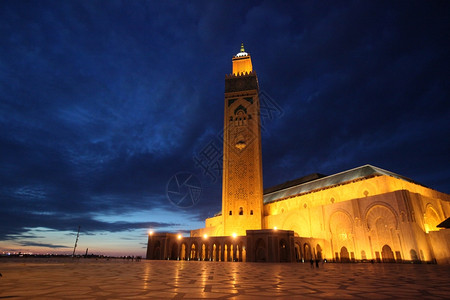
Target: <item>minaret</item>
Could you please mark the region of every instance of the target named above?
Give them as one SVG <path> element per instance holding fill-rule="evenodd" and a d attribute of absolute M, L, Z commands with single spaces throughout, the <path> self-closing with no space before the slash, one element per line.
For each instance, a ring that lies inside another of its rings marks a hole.
<path fill-rule="evenodd" d="M 262 229 L 263 206 L 262 160 L 261 143 L 259 87 L 256 74 L 253 70 L 250 54 L 245 51 L 243 44 L 241 44 L 241 51 L 232 58 L 232 74 L 225 76 L 224 132 L 222 208 L 224 235 L 228 236 L 234 234 L 245 235 L 247 230 Z"/>

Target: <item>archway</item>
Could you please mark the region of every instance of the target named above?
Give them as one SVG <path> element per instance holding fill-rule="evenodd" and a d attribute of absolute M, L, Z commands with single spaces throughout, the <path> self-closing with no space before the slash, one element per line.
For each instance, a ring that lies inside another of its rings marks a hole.
<path fill-rule="evenodd" d="M 301 258 L 300 245 L 297 243 L 294 244 L 295 248 L 295 257 L 297 262 L 299 262 Z"/>
<path fill-rule="evenodd" d="M 256 250 L 255 257 L 257 262 L 265 262 L 267 258 L 266 257 L 266 247 L 265 243 L 263 239 L 259 239 L 256 244 Z"/>
<path fill-rule="evenodd" d="M 410 252 L 411 260 L 414 262 L 418 262 L 420 261 L 418 257 L 417 252 L 413 249 L 411 249 Z"/>
<path fill-rule="evenodd" d="M 387 262 L 391 263 L 395 262 L 394 255 L 390 247 L 391 246 L 385 245 L 382 248 L 382 258 L 383 262 Z"/>
<path fill-rule="evenodd" d="M 190 257 L 189 255 L 190 260 L 195 260 L 197 257 L 196 245 L 193 243 L 191 246 L 190 253 Z"/>
<path fill-rule="evenodd" d="M 305 243 L 303 249 L 304 247 L 304 256 L 303 256 L 305 261 L 310 261 L 312 258 L 311 248 L 309 244 L 307 243 Z"/>
<path fill-rule="evenodd" d="M 345 263 L 350 262 L 349 253 L 346 247 L 345 246 L 341 248 L 340 253 L 340 258 L 341 262 Z"/>
<path fill-rule="evenodd" d="M 363 249 L 361 252 L 361 260 L 363 260 L 363 261 L 367 259 L 366 254 L 366 253 Z"/>
<path fill-rule="evenodd" d="M 319 260 L 322 260 L 322 249 L 320 245 L 318 243 L 316 246 L 317 255 L 317 259 Z"/>

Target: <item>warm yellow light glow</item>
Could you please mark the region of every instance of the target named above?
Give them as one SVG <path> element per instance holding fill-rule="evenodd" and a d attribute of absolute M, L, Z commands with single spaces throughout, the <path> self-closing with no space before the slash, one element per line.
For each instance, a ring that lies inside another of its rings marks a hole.
<path fill-rule="evenodd" d="M 203 236 L 206 240 L 208 236 L 209 235 L 205 234 Z"/>
<path fill-rule="evenodd" d="M 181 239 L 182 238 L 181 234 L 178 234 L 178 239 Z"/>
<path fill-rule="evenodd" d="M 153 231 L 150 230 L 148 233 L 149 235 L 153 235 Z"/>
<path fill-rule="evenodd" d="M 275 225 L 274 230 L 277 230 L 277 226 L 276 227 Z"/>
<path fill-rule="evenodd" d="M 234 233 L 232 234 L 233 238 L 236 238 L 238 236 L 236 235 L 238 234 Z"/>

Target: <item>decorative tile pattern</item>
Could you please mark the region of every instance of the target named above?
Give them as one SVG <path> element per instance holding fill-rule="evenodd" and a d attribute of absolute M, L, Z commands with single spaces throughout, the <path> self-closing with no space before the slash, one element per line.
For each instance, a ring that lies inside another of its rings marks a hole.
<path fill-rule="evenodd" d="M 450 297 L 450 286 L 447 281 L 450 276 L 450 267 L 443 265 L 384 264 L 320 264 L 319 268 L 311 269 L 310 264 L 232 263 L 192 261 L 145 261 L 135 262 L 119 260 L 69 259 L 31 259 L 26 258 L 17 260 L 7 259 L 0 260 L 0 298 L 26 299 L 165 299 L 233 298 L 244 299 L 279 298 L 284 299 L 307 298 L 362 298 L 385 299 L 389 298 L 428 299 L 444 299 Z"/>

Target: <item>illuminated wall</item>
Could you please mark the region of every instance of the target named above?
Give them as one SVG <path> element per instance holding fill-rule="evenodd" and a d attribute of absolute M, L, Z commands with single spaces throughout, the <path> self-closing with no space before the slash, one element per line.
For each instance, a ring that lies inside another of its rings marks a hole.
<path fill-rule="evenodd" d="M 352 182 L 290 198 L 265 205 L 264 227 L 292 230 L 300 237 L 321 239 L 316 245 L 310 245 L 314 254 L 315 248 L 319 245 L 325 258 L 356 260 L 367 259 L 390 261 L 411 260 L 431 261 L 433 257 L 433 250 L 427 235 L 427 231 L 437 230 L 436 226 L 450 215 L 449 195 L 438 192 L 403 180 L 388 176 L 379 176 Z M 305 245 L 297 245 L 301 248 Z"/>

